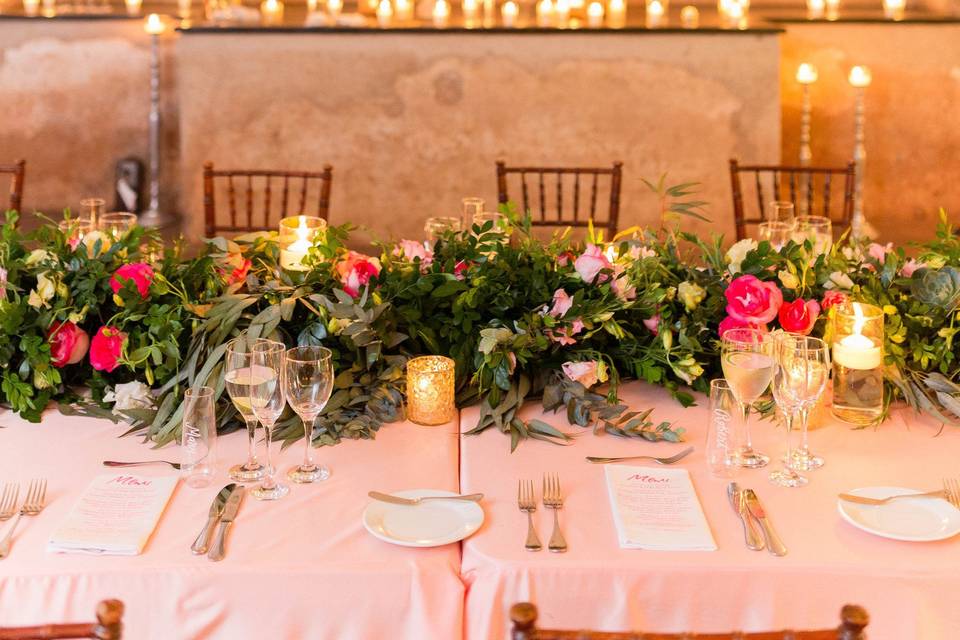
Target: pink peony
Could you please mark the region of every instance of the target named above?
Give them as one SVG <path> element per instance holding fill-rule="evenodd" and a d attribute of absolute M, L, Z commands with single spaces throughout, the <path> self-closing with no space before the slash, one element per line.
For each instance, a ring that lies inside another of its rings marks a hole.
<path fill-rule="evenodd" d="M 52 364 L 57 368 L 61 368 L 69 364 L 77 364 L 87 352 L 90 342 L 88 334 L 72 322 L 58 322 L 54 321 L 47 333 L 47 340 L 50 346 Z"/>
<path fill-rule="evenodd" d="M 552 299 L 552 306 L 548 314 L 556 318 L 563 317 L 569 310 L 572 306 L 573 301 L 571 296 L 569 296 L 563 288 L 559 288 L 555 292 Z"/>
<path fill-rule="evenodd" d="M 581 318 L 577 318 L 572 321 L 571 326 L 558 329 L 548 329 L 544 332 L 552 341 L 564 346 L 575 345 L 577 341 L 572 337 L 578 334 L 583 330 L 584 326 Z"/>
<path fill-rule="evenodd" d="M 592 244 L 588 244 L 585 251 L 576 260 L 574 264 L 575 269 L 584 282 L 591 283 L 595 280 L 600 272 L 605 269 L 610 269 L 612 265 L 599 246 Z"/>
<path fill-rule="evenodd" d="M 419 257 L 421 269 L 423 269 L 431 264 L 433 260 L 433 253 L 432 249 L 425 247 L 422 243 L 412 240 L 401 240 L 394 248 L 392 255 L 401 259 L 412 262 Z"/>
<path fill-rule="evenodd" d="M 808 335 L 812 330 L 820 312 L 820 305 L 814 300 L 805 301 L 799 298 L 792 302 L 783 304 L 779 310 L 779 318 L 781 327 L 786 331 L 804 335 Z"/>
<path fill-rule="evenodd" d="M 728 316 L 719 323 L 718 332 L 718 336 L 722 338 L 725 333 L 730 330 L 745 328 L 758 329 L 765 332 L 767 331 L 766 325 L 759 325 L 741 321 Z"/>
<path fill-rule="evenodd" d="M 827 310 L 834 306 L 846 303 L 848 299 L 847 295 L 838 291 L 830 290 L 825 292 L 821 303 L 821 307 L 823 310 Z"/>
<path fill-rule="evenodd" d="M 127 336 L 116 328 L 108 326 L 104 326 L 99 329 L 90 343 L 89 358 L 92 368 L 101 371 L 112 372 L 118 365 Z"/>
<path fill-rule="evenodd" d="M 562 369 L 565 375 L 571 380 L 580 383 L 585 387 L 590 388 L 599 381 L 598 374 L 598 363 L 594 361 L 586 362 L 563 362 Z"/>
<path fill-rule="evenodd" d="M 882 245 L 878 243 L 871 243 L 868 247 L 868 255 L 876 260 L 879 264 L 883 265 L 885 262 L 886 255 L 893 251 L 893 246 L 891 242 L 886 245 Z"/>
<path fill-rule="evenodd" d="M 658 328 L 660 320 L 659 314 L 647 319 L 645 319 L 642 321 L 645 327 L 655 335 L 658 335 Z"/>
<path fill-rule="evenodd" d="M 381 265 L 378 259 L 353 251 L 349 251 L 346 256 L 335 267 L 345 292 L 354 297 L 359 296 L 361 288 L 369 282 L 370 278 L 379 276 Z"/>
<path fill-rule="evenodd" d="M 154 277 L 154 272 L 151 266 L 145 263 L 133 263 L 124 265 L 117 269 L 110 281 L 111 288 L 115 294 L 119 293 L 126 280 L 133 280 L 141 298 L 146 298 L 151 284 Z"/>
<path fill-rule="evenodd" d="M 765 325 L 775 318 L 783 301 L 783 296 L 776 284 L 772 282 L 763 282 L 752 275 L 743 275 L 736 278 L 729 284 L 724 293 L 728 303 L 726 309 L 729 316 L 735 320 L 752 325 Z"/>
<path fill-rule="evenodd" d="M 464 260 L 460 260 L 455 264 L 453 273 L 456 279 L 461 281 L 465 279 L 467 272 L 473 264 Z"/>
<path fill-rule="evenodd" d="M 918 269 L 928 266 L 924 263 L 911 258 L 901 267 L 901 275 L 905 277 L 912 277 L 913 273 Z"/>

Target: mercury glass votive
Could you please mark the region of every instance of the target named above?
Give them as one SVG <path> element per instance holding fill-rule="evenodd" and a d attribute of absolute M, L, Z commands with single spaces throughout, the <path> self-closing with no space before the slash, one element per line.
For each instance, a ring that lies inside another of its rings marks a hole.
<path fill-rule="evenodd" d="M 455 399 L 455 364 L 452 359 L 442 356 L 421 356 L 409 360 L 407 364 L 407 417 L 414 423 L 427 426 L 445 424 L 454 418 L 456 412 Z"/>
<path fill-rule="evenodd" d="M 858 302 L 849 302 L 834 308 L 832 349 L 833 371 L 833 413 L 839 420 L 858 425 L 869 425 L 878 421 L 883 411 L 883 367 L 884 315 L 882 309 L 876 306 Z"/>
<path fill-rule="evenodd" d="M 280 265 L 282 269 L 290 271 L 306 271 L 310 269 L 303 262 L 315 241 L 326 228 L 326 222 L 320 217 L 302 215 L 283 218 L 280 222 L 279 233 Z"/>

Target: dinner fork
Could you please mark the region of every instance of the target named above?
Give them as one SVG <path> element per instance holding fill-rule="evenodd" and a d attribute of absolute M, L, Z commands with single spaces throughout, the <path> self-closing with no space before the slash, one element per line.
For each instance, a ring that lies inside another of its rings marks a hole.
<path fill-rule="evenodd" d="M 554 524 L 552 534 L 548 544 L 548 549 L 552 552 L 565 552 L 567 549 L 567 544 L 561 531 L 558 518 L 558 512 L 563 506 L 563 498 L 559 482 L 559 478 L 557 474 L 544 474 L 543 479 L 543 502 L 545 507 L 553 510 L 554 518 Z"/>
<path fill-rule="evenodd" d="M 882 498 L 874 498 L 844 493 L 839 494 L 839 498 L 845 501 L 861 504 L 870 505 L 881 505 L 886 504 L 892 501 L 904 498 L 942 498 L 946 500 L 955 507 L 960 509 L 960 481 L 950 478 L 943 480 L 943 489 L 919 493 L 908 493 L 889 496 Z"/>
<path fill-rule="evenodd" d="M 948 478 L 943 480 L 945 497 L 955 508 L 960 509 L 960 481 L 954 478 Z"/>
<path fill-rule="evenodd" d="M 694 447 L 691 446 L 670 457 L 655 457 L 646 455 L 619 457 L 601 457 L 587 456 L 586 461 L 596 464 L 603 464 L 631 460 L 648 459 L 663 465 L 667 465 L 675 463 L 688 455 L 694 451 Z"/>
<path fill-rule="evenodd" d="M 10 519 L 17 511 L 17 501 L 19 493 L 19 483 L 5 483 L 3 493 L 0 497 L 0 521 L 4 521 Z"/>
<path fill-rule="evenodd" d="M 40 513 L 44 509 L 47 484 L 46 479 L 36 479 L 31 481 L 24 502 L 8 532 L 0 543 L 0 559 L 4 558 L 9 552 L 13 536 L 16 529 L 22 516 L 34 516 Z"/>
<path fill-rule="evenodd" d="M 527 513 L 528 517 L 528 531 L 525 546 L 526 550 L 531 551 L 538 551 L 542 549 L 542 544 L 536 532 L 533 521 L 532 515 L 536 510 L 536 499 L 533 482 L 520 480 L 518 483 L 518 506 L 521 511 Z"/>

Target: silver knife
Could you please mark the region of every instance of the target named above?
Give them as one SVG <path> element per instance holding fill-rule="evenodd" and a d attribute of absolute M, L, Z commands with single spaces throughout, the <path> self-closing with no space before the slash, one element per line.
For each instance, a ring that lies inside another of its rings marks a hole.
<path fill-rule="evenodd" d="M 208 550 L 211 536 L 215 526 L 222 514 L 230 496 L 237 487 L 237 483 L 231 483 L 222 488 L 211 503 L 209 510 L 208 518 L 202 530 L 192 545 L 191 550 L 193 554 L 200 555 L 205 554 Z"/>
<path fill-rule="evenodd" d="M 410 506 L 419 504 L 426 500 L 457 500 L 479 502 L 483 497 L 483 493 L 464 495 L 442 496 L 426 496 L 414 498 L 406 498 L 383 493 L 375 491 L 369 491 L 368 496 L 376 500 L 389 503 Z"/>
<path fill-rule="evenodd" d="M 741 519 L 744 532 L 746 546 L 750 549 L 758 551 L 763 549 L 765 545 L 763 537 L 759 529 L 757 524 L 749 514 L 747 510 L 743 494 L 744 493 L 736 482 L 730 482 L 727 490 L 729 501 L 733 509 Z"/>
<path fill-rule="evenodd" d="M 220 521 L 220 526 L 213 544 L 208 554 L 208 559 L 214 561 L 218 561 L 223 559 L 225 555 L 224 545 L 226 536 L 229 529 L 236 517 L 243 499 L 245 490 L 242 486 L 235 489 L 231 494 L 224 508 Z"/>
<path fill-rule="evenodd" d="M 766 513 L 754 491 L 750 489 L 743 490 L 746 503 L 751 515 L 758 521 L 763 529 L 768 550 L 773 554 L 779 556 L 785 556 L 787 553 L 787 549 L 775 531 Z"/>

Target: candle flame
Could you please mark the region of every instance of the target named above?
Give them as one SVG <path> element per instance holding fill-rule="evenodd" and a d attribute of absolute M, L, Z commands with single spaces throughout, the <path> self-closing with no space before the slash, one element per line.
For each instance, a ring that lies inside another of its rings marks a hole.
<path fill-rule="evenodd" d="M 866 323 L 866 318 L 864 314 L 860 303 L 853 303 L 854 316 L 853 333 L 857 335 L 862 335 L 863 328 Z"/>

